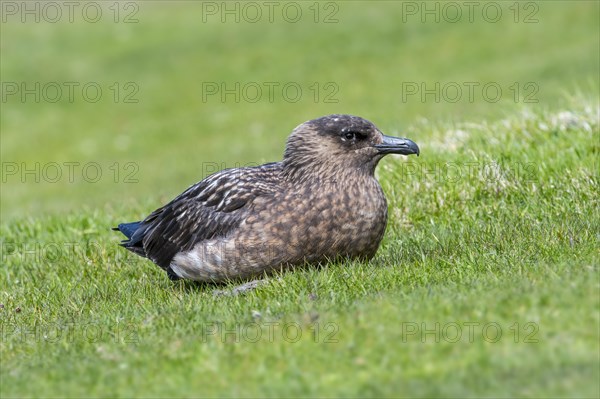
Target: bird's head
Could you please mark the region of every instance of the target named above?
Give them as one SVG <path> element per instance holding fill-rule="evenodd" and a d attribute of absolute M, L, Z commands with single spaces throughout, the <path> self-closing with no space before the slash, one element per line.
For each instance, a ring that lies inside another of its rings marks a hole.
<path fill-rule="evenodd" d="M 290 175 L 307 176 L 316 174 L 326 178 L 328 174 L 351 173 L 364 173 L 372 175 L 379 161 L 387 154 L 419 155 L 419 146 L 409 139 L 386 136 L 371 122 L 357 116 L 336 114 L 326 116 L 306 122 L 296 127 L 288 138 L 283 161 L 285 169 Z"/>

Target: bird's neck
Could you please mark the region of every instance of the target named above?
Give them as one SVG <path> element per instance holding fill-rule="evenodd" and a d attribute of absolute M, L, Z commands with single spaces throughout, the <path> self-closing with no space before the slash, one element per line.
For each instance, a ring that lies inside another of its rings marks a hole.
<path fill-rule="evenodd" d="M 320 185 L 324 184 L 328 185 L 332 184 L 336 185 L 357 184 L 361 185 L 374 180 L 374 171 L 370 168 L 358 168 L 350 167 L 339 164 L 315 163 L 303 165 L 295 164 L 287 164 L 284 160 L 283 164 L 282 175 L 284 179 L 292 184 L 303 184 Z"/>

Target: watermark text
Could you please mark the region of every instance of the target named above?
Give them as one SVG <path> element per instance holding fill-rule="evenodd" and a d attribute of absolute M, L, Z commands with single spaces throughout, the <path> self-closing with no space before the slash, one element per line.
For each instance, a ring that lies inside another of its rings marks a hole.
<path fill-rule="evenodd" d="M 289 343 L 295 343 L 300 341 L 303 337 L 317 343 L 323 343 L 330 344 L 339 342 L 337 335 L 339 331 L 339 327 L 336 323 L 330 322 L 322 323 L 316 322 L 306 325 L 295 322 L 255 322 L 244 324 L 237 323 L 232 326 L 222 322 L 215 322 L 203 325 L 201 329 L 200 336 L 202 342 L 207 342 L 212 339 L 221 342 L 237 343 L 242 342 L 250 343 L 265 342 L 271 343 L 277 340 L 282 340 Z"/>
<path fill-rule="evenodd" d="M 83 1 L 1 1 L 0 6 L 1 23 L 57 23 L 64 22 L 73 23 L 77 22 L 96 23 L 103 21 L 107 21 L 115 23 L 138 23 L 139 3 L 131 1 L 117 1 L 111 2 Z"/>
<path fill-rule="evenodd" d="M 337 83 L 333 82 L 312 82 L 307 84 L 303 84 L 298 82 L 289 81 L 287 82 L 202 82 L 202 102 L 206 103 L 211 101 L 215 101 L 224 103 L 228 102 L 241 103 L 239 102 L 255 103 L 262 101 L 273 103 L 277 101 L 281 101 L 289 103 L 296 103 L 304 99 L 316 103 L 339 103 L 339 99 L 337 96 L 339 92 L 339 87 Z"/>
<path fill-rule="evenodd" d="M 138 93 L 140 89 L 138 84 L 134 82 L 113 82 L 109 84 L 105 84 L 90 81 L 86 82 L 69 81 L 55 82 L 26 82 L 6 81 L 1 83 L 1 100 L 3 104 L 9 101 L 19 101 L 23 103 L 31 102 L 36 103 L 46 102 L 49 103 L 66 102 L 71 103 L 77 102 L 96 103 L 104 98 L 115 103 L 139 103 Z"/>
<path fill-rule="evenodd" d="M 415 322 L 402 322 L 400 326 L 403 343 L 415 342 L 426 343 L 438 343 L 442 342 L 453 343 L 463 342 L 468 343 L 472 343 L 478 341 L 482 341 L 490 343 L 496 343 L 504 339 L 509 339 L 516 343 L 539 343 L 537 335 L 539 331 L 539 325 L 534 322 L 529 322 L 523 323 L 515 322 L 509 325 L 503 325 L 497 322 L 482 322 L 468 321 L 466 322 L 450 322 L 446 323 L 434 322 L 427 323 L 423 322 L 419 323 Z"/>
<path fill-rule="evenodd" d="M 139 343 L 138 329 L 136 325 L 129 323 L 117 323 L 110 325 L 104 323 L 94 322 L 50 322 L 36 323 L 32 325 L 26 325 L 22 323 L 3 321 L 0 325 L 0 338 L 2 342 L 7 342 L 10 340 L 16 340 L 22 342 L 42 342 L 50 344 L 61 342 L 77 342 L 84 341 L 92 343 L 105 342 L 111 342 L 123 344 L 135 344 Z"/>
<path fill-rule="evenodd" d="M 538 23 L 539 4 L 533 1 L 525 2 L 520 1 L 508 2 L 500 2 L 492 1 L 488 2 L 472 1 L 401 1 L 403 23 L 413 22 L 428 23 L 452 23 L 467 22 L 472 23 L 481 21 L 488 23 L 498 23 L 505 20 L 517 23 L 529 24 Z"/>
<path fill-rule="evenodd" d="M 489 103 L 496 103 L 503 98 L 507 98 L 516 103 L 539 103 L 537 95 L 539 91 L 539 85 L 535 82 L 514 82 L 510 84 L 503 85 L 497 82 L 486 82 L 468 81 L 458 82 L 454 81 L 444 82 L 423 82 L 410 81 L 401 83 L 401 103 L 416 102 L 426 103 L 430 102 L 439 103 L 441 102 L 452 103 L 464 102 L 473 103 L 477 101 L 483 101 Z"/>
<path fill-rule="evenodd" d="M 308 22 L 330 24 L 338 23 L 339 4 L 336 2 L 303 2 L 287 1 L 283 2 L 279 1 L 223 1 L 219 2 L 211 1 L 202 1 L 202 23 L 209 23 L 213 22 L 224 23 L 253 23 L 266 22 L 271 23 L 280 22 L 291 23 Z"/>
<path fill-rule="evenodd" d="M 64 162 L 25 162 L 7 161 L 1 163 L 1 179 L 2 183 L 66 183 L 73 184 L 82 182 L 89 183 L 97 183 L 102 180 L 109 181 L 116 183 L 139 183 L 138 177 L 139 165 L 135 162 L 113 162 L 108 165 L 93 161 L 89 162 L 70 161 Z"/>

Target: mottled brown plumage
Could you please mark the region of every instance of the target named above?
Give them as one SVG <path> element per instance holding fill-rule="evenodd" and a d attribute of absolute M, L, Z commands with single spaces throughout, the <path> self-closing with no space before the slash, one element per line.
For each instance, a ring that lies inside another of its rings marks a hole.
<path fill-rule="evenodd" d="M 118 228 L 129 238 L 122 245 L 137 254 L 148 258 L 167 271 L 170 278 L 186 278 L 199 281 L 220 281 L 251 278 L 276 270 L 341 258 L 370 259 L 376 253 L 385 231 L 387 220 L 387 204 L 383 191 L 374 176 L 374 170 L 381 158 L 389 153 L 419 154 L 417 144 L 409 140 L 385 136 L 370 122 L 359 117 L 347 115 L 330 115 L 301 124 L 291 134 L 287 143 L 283 161 L 260 166 L 222 170 L 193 185 L 173 200 L 140 222 L 120 224 Z"/>

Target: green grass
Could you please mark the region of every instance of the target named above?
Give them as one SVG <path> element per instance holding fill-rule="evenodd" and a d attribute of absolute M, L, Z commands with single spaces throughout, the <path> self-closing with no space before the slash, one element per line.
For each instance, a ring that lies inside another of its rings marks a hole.
<path fill-rule="evenodd" d="M 2 161 L 3 165 L 0 279 L 0 397 L 297 396 L 598 397 L 600 372 L 599 199 L 598 2 L 540 2 L 537 24 L 466 22 L 457 24 L 403 23 L 399 3 L 383 2 L 367 9 L 362 2 L 340 3 L 339 24 L 269 24 L 201 23 L 200 3 L 176 3 L 166 12 L 163 3 L 140 2 L 139 24 L 87 23 L 32 24 L 2 23 L 2 82 L 97 81 L 105 88 L 113 82 L 137 82 L 139 104 L 114 103 L 109 97 L 95 103 L 61 101 L 57 103 L 10 100 L 1 103 Z M 374 261 L 330 264 L 284 274 L 242 297 L 213 296 L 214 287 L 171 281 L 156 266 L 121 249 L 111 225 L 142 217 L 217 167 L 279 159 L 287 133 L 301 121 L 332 112 L 356 113 L 372 120 L 385 132 L 413 138 L 422 148 L 421 158 L 386 158 L 377 171 L 389 201 L 390 217 L 385 239 Z M 202 102 L 202 81 L 336 82 L 340 90 L 337 105 L 314 101 Z M 499 102 L 400 101 L 402 82 L 437 82 L 498 82 L 505 89 L 513 82 L 536 82 L 538 103 L 523 103 L 505 94 Z M 54 183 L 5 175 L 5 164 L 33 163 L 98 162 L 104 175 L 96 182 L 60 180 Z M 135 163 L 137 183 L 124 183 L 125 163 Z M 116 161 L 120 167 L 117 180 L 111 167 Z"/>

